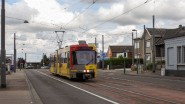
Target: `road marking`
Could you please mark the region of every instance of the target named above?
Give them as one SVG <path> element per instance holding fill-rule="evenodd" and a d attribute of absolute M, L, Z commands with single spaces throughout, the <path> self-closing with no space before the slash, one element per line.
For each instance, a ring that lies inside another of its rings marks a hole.
<path fill-rule="evenodd" d="M 86 90 L 78 87 L 69 83 L 66 82 L 53 77 L 46 74 L 42 72 L 35 70 L 36 71 L 40 73 L 41 74 L 53 79 L 68 85 L 77 89 L 85 92 L 91 95 L 95 96 L 99 98 L 107 101 L 114 104 L 120 104 L 116 102 L 108 99 L 106 98 L 93 93 Z"/>

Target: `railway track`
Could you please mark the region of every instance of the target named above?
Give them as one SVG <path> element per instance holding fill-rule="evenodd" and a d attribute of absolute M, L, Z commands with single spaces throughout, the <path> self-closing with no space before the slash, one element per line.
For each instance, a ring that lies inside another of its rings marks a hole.
<path fill-rule="evenodd" d="M 151 104 L 149 103 L 156 104 L 183 104 L 183 96 L 184 92 L 181 93 L 182 97 L 182 100 L 179 96 L 181 95 L 175 96 L 176 95 L 170 96 L 161 95 L 164 93 L 159 91 L 163 90 L 162 89 L 162 88 L 164 89 L 178 91 L 174 89 L 167 88 L 164 86 L 158 85 L 154 86 L 154 83 L 150 82 L 151 83 L 128 79 L 124 78 L 112 77 L 106 76 L 102 76 L 97 78 L 96 79 L 83 82 L 74 81 L 66 80 L 66 81 L 79 87 L 85 89 L 98 95 L 102 96 L 106 98 L 111 99 L 120 103 L 121 104 L 135 103 L 138 104 Z M 159 92 L 153 92 L 152 93 L 153 89 L 157 89 L 155 91 L 159 90 L 157 91 Z M 60 79 L 60 76 L 59 78 L 60 80 L 64 80 L 65 79 Z M 144 88 L 138 88 L 140 87 L 146 87 Z M 47 73 L 49 72 L 44 72 Z M 147 90 L 144 89 L 146 88 Z"/>

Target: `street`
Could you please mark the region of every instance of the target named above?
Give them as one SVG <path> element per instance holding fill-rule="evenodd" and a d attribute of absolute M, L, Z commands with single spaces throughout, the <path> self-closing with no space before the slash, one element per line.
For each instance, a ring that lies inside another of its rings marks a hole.
<path fill-rule="evenodd" d="M 40 98 L 44 104 L 107 104 L 111 103 L 116 104 L 131 104 L 135 103 L 140 104 L 152 104 L 150 103 L 157 104 L 183 104 L 185 101 L 185 80 L 172 77 L 150 77 L 146 76 L 128 75 L 123 75 L 122 70 L 114 71 L 102 70 L 98 70 L 98 74 L 97 78 L 91 80 L 83 81 L 74 81 L 58 76 L 51 75 L 47 69 L 30 69 L 25 71 L 27 76 Z"/>

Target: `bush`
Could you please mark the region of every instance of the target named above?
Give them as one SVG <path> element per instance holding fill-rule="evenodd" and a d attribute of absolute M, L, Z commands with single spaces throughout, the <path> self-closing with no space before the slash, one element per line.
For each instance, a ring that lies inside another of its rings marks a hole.
<path fill-rule="evenodd" d="M 124 66 L 124 58 L 123 57 L 120 57 L 116 58 L 111 58 L 107 60 L 104 60 L 104 67 L 107 67 L 108 64 L 110 67 L 110 69 L 123 68 Z M 131 68 L 132 63 L 132 59 L 125 58 L 125 67 L 127 68 Z M 143 63 L 143 59 L 140 59 L 140 63 L 142 64 Z M 135 61 L 134 59 L 135 63 L 137 62 L 136 58 Z M 102 63 L 102 61 L 99 62 Z"/>
<path fill-rule="evenodd" d="M 151 63 L 147 64 L 147 70 L 152 70 L 153 64 L 154 63 Z"/>

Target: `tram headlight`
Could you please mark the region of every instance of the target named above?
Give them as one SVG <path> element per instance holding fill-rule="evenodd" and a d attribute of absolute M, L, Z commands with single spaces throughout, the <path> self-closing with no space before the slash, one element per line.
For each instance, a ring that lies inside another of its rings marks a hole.
<path fill-rule="evenodd" d="M 89 72 L 89 70 L 86 71 Z"/>
<path fill-rule="evenodd" d="M 85 72 L 86 72 L 86 70 L 82 71 Z"/>

